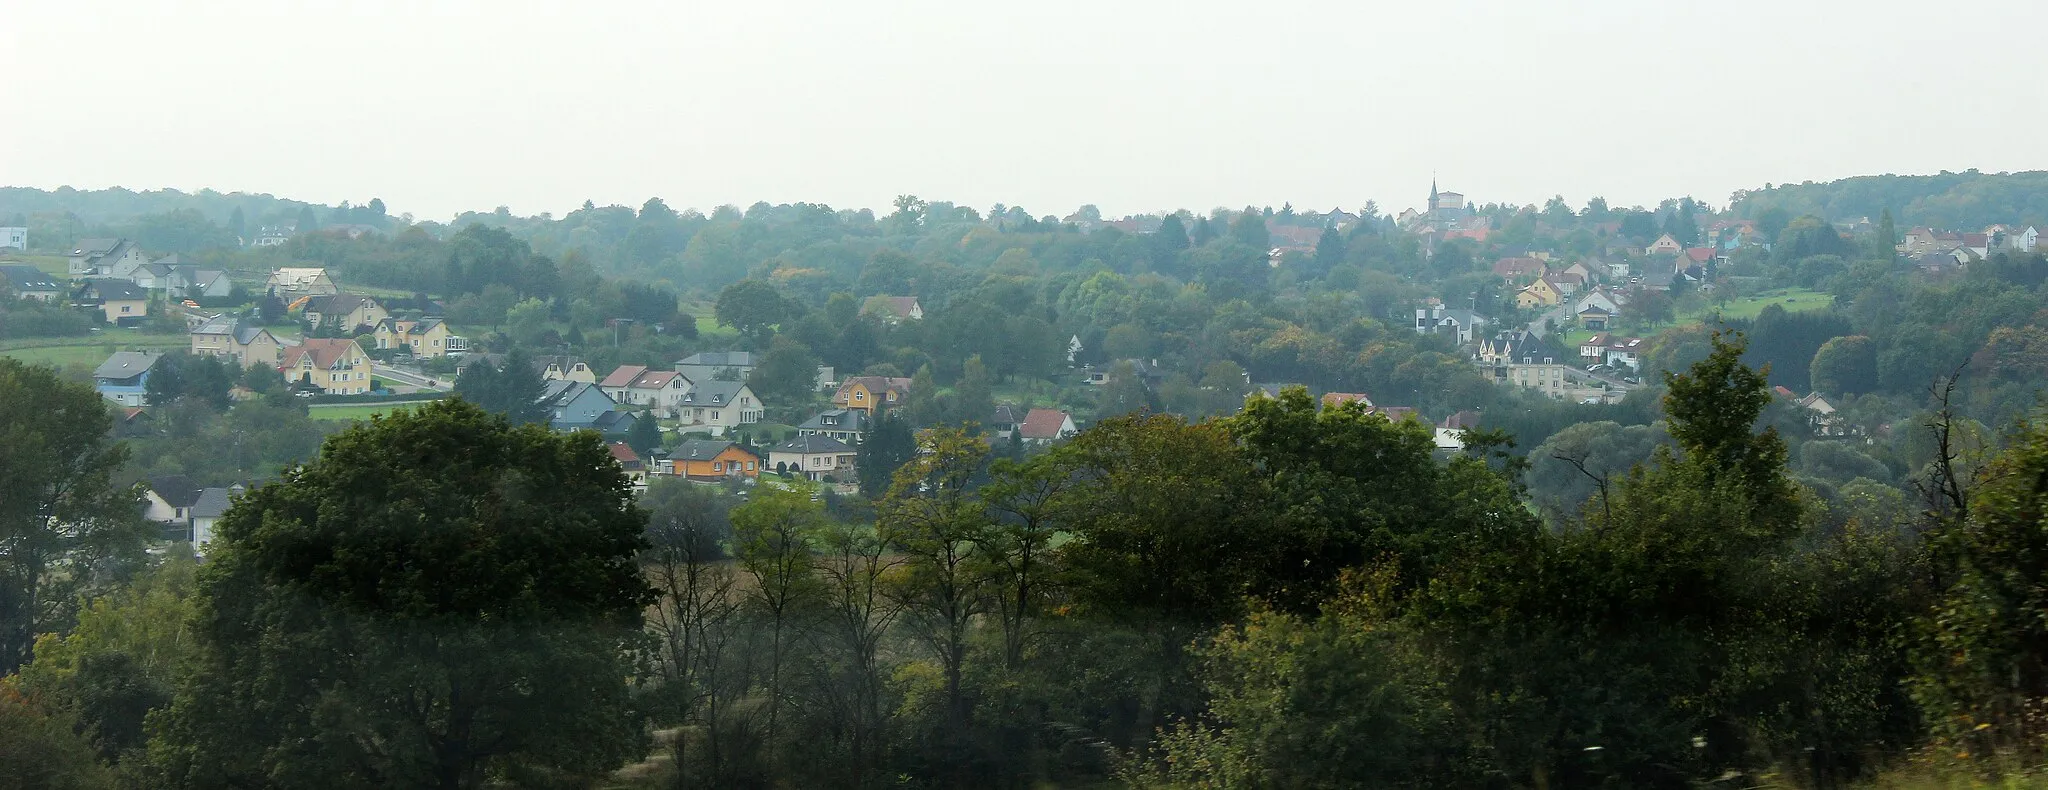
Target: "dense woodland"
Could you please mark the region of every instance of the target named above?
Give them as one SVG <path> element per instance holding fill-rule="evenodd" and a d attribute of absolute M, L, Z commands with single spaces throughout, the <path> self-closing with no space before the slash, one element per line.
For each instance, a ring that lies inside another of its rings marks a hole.
<path fill-rule="evenodd" d="M 861 451 L 861 494 L 659 483 L 637 498 L 594 436 L 547 432 L 519 407 L 533 380 L 471 381 L 464 397 L 337 429 L 268 383 L 190 358 L 152 382 L 150 426 L 120 426 L 76 375 L 0 359 L 0 624 L 0 784 L 27 787 L 1315 787 L 1852 786 L 1885 777 L 2025 777 L 2042 763 L 2045 433 L 2027 421 L 2048 365 L 2048 260 L 2003 254 L 1956 272 L 1923 272 L 1891 251 L 1907 225 L 2040 221 L 2028 198 L 1983 204 L 2034 177 L 1966 175 L 1778 187 L 1740 195 L 1722 211 L 1683 198 L 1654 208 L 1478 205 L 1497 232 L 1428 248 L 1371 206 L 1342 229 L 1289 207 L 1155 215 L 1126 233 L 1084 208 L 1065 218 L 901 199 L 889 215 L 796 204 L 698 212 L 587 206 L 562 218 L 467 214 L 446 225 L 256 196 L 0 191 L 0 210 L 57 239 L 160 231 L 163 249 L 242 273 L 312 261 L 347 282 L 436 301 L 520 372 L 528 355 L 572 353 L 603 367 L 734 348 L 765 353 L 756 387 L 785 420 L 817 405 L 813 367 L 913 377 L 912 395 Z M 1510 252 L 1609 257 L 1614 237 L 1698 233 L 1714 216 L 1750 218 L 1776 242 L 1719 266 L 1712 294 L 1677 286 L 1634 327 L 1653 338 L 1647 385 L 1618 405 L 1569 404 L 1491 382 L 1449 340 L 1412 331 L 1406 314 L 1425 296 L 1472 304 L 1509 327 L 1528 318 L 1489 267 Z M 130 482 L 168 472 L 209 484 L 262 481 L 229 512 L 203 562 L 149 540 Z M 1046 450 L 992 444 L 978 425 L 1000 399 L 1071 406 L 1088 429 Z M 1376 403 L 1481 415 L 1462 453 L 1436 453 L 1429 425 L 1316 402 L 1322 391 L 1370 392 Z M 1783 287 L 1829 294 L 1829 307 L 1721 319 L 1717 304 Z M 1773 387 L 1827 393 L 1854 431 L 1824 435 Z M 1098 388 L 1074 383 L 1073 365 L 1157 361 L 1158 376 Z M 373 233 L 299 231 L 277 248 L 219 242 L 278 224 L 377 227 Z M 872 295 L 917 295 L 926 317 L 892 323 L 861 309 Z M 1293 226 L 1317 241 L 1268 265 L 1274 229 Z M 1872 202 L 1873 228 L 1844 233 L 1830 223 Z"/>

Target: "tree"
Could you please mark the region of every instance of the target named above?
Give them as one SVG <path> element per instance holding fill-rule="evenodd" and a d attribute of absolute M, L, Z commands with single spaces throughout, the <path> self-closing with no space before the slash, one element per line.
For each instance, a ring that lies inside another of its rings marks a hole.
<path fill-rule="evenodd" d="M 0 589 L 0 673 L 10 672 L 30 660 L 35 635 L 67 628 L 81 596 L 100 590 L 126 566 L 139 558 L 146 530 L 139 517 L 136 492 L 112 484 L 112 475 L 126 461 L 126 449 L 109 441 L 113 421 L 99 394 L 86 385 L 65 382 L 50 368 L 31 366 L 12 358 L 0 358 L 0 473 Z"/>
<path fill-rule="evenodd" d="M 97 760 L 90 743 L 76 731 L 68 717 L 50 712 L 7 685 L 0 684 L 0 785 L 16 788 L 43 790 L 93 790 L 116 787 L 113 774 Z"/>
<path fill-rule="evenodd" d="M 1151 409 L 1153 396 L 1132 362 L 1119 360 L 1112 368 L 1107 382 L 1102 386 L 1099 413 L 1105 417 L 1129 414 Z"/>
<path fill-rule="evenodd" d="M 636 561 L 646 523 L 624 474 L 594 437 L 513 424 L 461 401 L 450 399 L 355 425 L 330 438 L 317 461 L 249 493 L 223 517 L 199 585 L 198 656 L 155 729 L 151 760 L 170 786 L 484 787 L 488 784 L 594 781 L 639 752 L 642 737 L 626 685 L 644 608 L 653 598 Z"/>
<path fill-rule="evenodd" d="M 1311 278 L 1325 277 L 1338 265 L 1344 261 L 1347 254 L 1347 245 L 1342 235 L 1332 225 L 1324 228 L 1323 232 L 1317 243 L 1313 257 L 1314 271 L 1305 274 Z"/>
<path fill-rule="evenodd" d="M 313 207 L 309 204 L 302 204 L 299 211 L 294 229 L 295 233 L 300 234 L 308 233 L 319 229 L 320 225 L 315 214 Z"/>
<path fill-rule="evenodd" d="M 635 419 L 627 434 L 626 443 L 644 458 L 649 456 L 652 451 L 663 446 L 662 431 L 657 422 L 651 415 L 643 415 L 642 419 Z"/>
<path fill-rule="evenodd" d="M 753 392 L 767 402 L 799 406 L 816 397 L 819 361 L 803 344 L 787 336 L 777 336 L 771 341 L 769 350 L 749 375 L 748 383 Z"/>
<path fill-rule="evenodd" d="M 800 490 L 761 487 L 747 503 L 731 510 L 735 549 L 739 565 L 754 583 L 745 591 L 753 608 L 768 626 L 766 738 L 773 743 L 778 727 L 778 715 L 784 700 L 783 672 L 788 644 L 798 624 L 793 619 L 818 591 L 816 578 L 811 574 L 811 541 L 824 524 L 822 505 Z"/>
<path fill-rule="evenodd" d="M 737 329 L 758 345 L 764 344 L 776 325 L 788 315 L 784 300 L 772 285 L 764 281 L 748 279 L 733 283 L 721 291 L 713 308 L 718 323 Z"/>
<path fill-rule="evenodd" d="M 955 385 L 953 411 L 956 422 L 978 424 L 986 422 L 994 412 L 995 406 L 992 378 L 980 355 L 976 353 L 964 362 L 962 376 Z"/>
<path fill-rule="evenodd" d="M 1876 348 L 1872 338 L 1862 335 L 1853 335 L 1833 338 L 1824 343 L 1814 355 L 1810 364 L 1810 382 L 1816 391 L 1840 395 L 1861 394 L 1876 391 L 1878 383 Z"/>
<path fill-rule="evenodd" d="M 242 207 L 236 206 L 231 213 L 227 230 L 236 237 L 238 241 L 246 243 L 247 235 L 246 218 Z"/>
<path fill-rule="evenodd" d="M 1699 242 L 1699 232 L 1695 213 L 1695 203 L 1690 197 L 1680 199 L 1672 215 L 1666 221 L 1662 231 L 1672 236 L 1679 244 L 1688 247 L 1693 246 Z"/>
<path fill-rule="evenodd" d="M 1190 234 L 1192 246 L 1197 247 L 1205 246 L 1215 239 L 1217 235 L 1212 223 L 1208 217 L 1198 217 Z"/>
<path fill-rule="evenodd" d="M 856 469 L 862 494 L 870 498 L 877 498 L 887 491 L 897 470 L 910 460 L 916 452 L 916 442 L 912 428 L 907 421 L 893 412 L 883 411 L 876 417 L 868 435 L 859 446 L 856 461 Z"/>
<path fill-rule="evenodd" d="M 546 303 L 538 299 L 529 298 L 515 304 L 507 310 L 505 320 L 507 331 L 515 343 L 524 346 L 536 346 L 545 344 L 552 330 L 550 323 L 552 311 Z"/>
<path fill-rule="evenodd" d="M 1231 240 L 1262 253 L 1270 248 L 1271 240 L 1265 217 L 1259 211 L 1248 208 L 1236 216 L 1230 224 L 1229 233 Z"/>
<path fill-rule="evenodd" d="M 927 427 L 946 421 L 948 414 L 947 404 L 941 399 L 935 375 L 930 365 L 920 366 L 912 376 L 902 413 L 904 418 L 914 427 Z"/>
<path fill-rule="evenodd" d="M 1889 262 L 1896 260 L 1897 255 L 1896 249 L 1899 239 L 1891 213 L 1887 207 L 1881 213 L 1877 227 L 1874 242 L 1875 246 L 1873 250 L 1879 259 Z"/>

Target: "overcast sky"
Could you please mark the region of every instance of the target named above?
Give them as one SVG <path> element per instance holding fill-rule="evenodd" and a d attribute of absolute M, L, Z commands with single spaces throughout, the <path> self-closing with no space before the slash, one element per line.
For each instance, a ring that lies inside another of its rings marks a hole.
<path fill-rule="evenodd" d="M 0 0 L 0 185 L 253 190 L 322 203 L 382 197 L 392 210 L 440 220 L 464 209 L 567 212 L 586 200 L 633 205 L 657 194 L 677 208 L 796 201 L 885 208 L 901 192 L 983 208 L 1001 202 L 1059 215 L 1090 202 L 1111 216 L 1178 207 L 1420 205 L 1431 177 L 1479 202 L 1538 202 L 1560 192 L 1576 206 L 1598 193 L 1619 206 L 1687 194 L 1721 205 L 1736 188 L 1865 174 L 2046 169 L 2048 2 L 1652 2 L 1648 0 L 1312 2 L 588 2 L 566 3 Z"/>

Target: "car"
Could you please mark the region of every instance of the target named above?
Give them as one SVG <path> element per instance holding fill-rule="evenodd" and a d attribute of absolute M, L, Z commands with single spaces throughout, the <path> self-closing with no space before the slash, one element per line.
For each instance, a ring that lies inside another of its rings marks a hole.
<path fill-rule="evenodd" d="M 1598 370 L 1603 366 L 1597 365 L 1588 365 L 1585 369 L 1587 372 L 1592 373 L 1598 372 Z"/>

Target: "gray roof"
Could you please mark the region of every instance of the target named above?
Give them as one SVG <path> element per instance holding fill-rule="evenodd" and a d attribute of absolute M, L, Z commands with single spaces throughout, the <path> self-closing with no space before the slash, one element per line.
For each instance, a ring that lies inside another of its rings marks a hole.
<path fill-rule="evenodd" d="M 86 287 L 96 292 L 101 300 L 140 300 L 148 298 L 148 291 L 129 281 L 116 279 L 104 278 L 89 280 Z"/>
<path fill-rule="evenodd" d="M 701 352 L 681 360 L 677 365 L 716 367 L 751 367 L 755 365 L 753 352 L 737 351 L 735 352 Z"/>
<path fill-rule="evenodd" d="M 337 294 L 310 298 L 305 309 L 309 312 L 316 312 L 325 314 L 350 312 L 365 303 L 377 303 L 373 297 L 353 294 Z"/>
<path fill-rule="evenodd" d="M 730 405 L 745 386 L 745 382 L 712 380 L 696 384 L 681 400 L 681 405 L 698 406 L 723 406 Z"/>
<path fill-rule="evenodd" d="M 774 446 L 771 452 L 798 453 L 851 453 L 855 450 L 839 440 L 819 435 L 810 435 L 798 437 Z"/>
<path fill-rule="evenodd" d="M 192 506 L 200 494 L 200 489 L 188 477 L 181 475 L 162 475 L 148 478 L 147 483 L 150 490 L 173 507 L 184 508 Z"/>
<path fill-rule="evenodd" d="M 74 250 L 74 254 L 90 256 L 104 255 L 119 246 L 123 240 L 116 238 L 92 238 L 80 240 Z"/>
<path fill-rule="evenodd" d="M 138 271 L 146 271 L 152 275 L 160 278 L 167 277 L 171 274 L 173 270 L 172 266 L 161 263 L 151 263 L 138 268 Z"/>
<path fill-rule="evenodd" d="M 232 492 L 230 488 L 210 487 L 201 490 L 196 501 L 189 511 L 192 518 L 220 518 L 231 504 Z"/>
<path fill-rule="evenodd" d="M 798 426 L 800 430 L 837 431 L 845 431 L 864 432 L 867 428 L 867 418 L 864 412 L 848 409 L 834 409 L 819 413 Z M 836 418 L 832 424 L 825 423 L 828 417 Z"/>
<path fill-rule="evenodd" d="M 95 370 L 94 377 L 100 379 L 127 379 L 141 374 L 154 365 L 161 355 L 149 352 L 121 351 L 114 353 Z"/>
<path fill-rule="evenodd" d="M 630 430 L 638 417 L 634 412 L 611 410 L 598 415 L 592 422 L 593 427 L 604 433 L 618 433 Z"/>
<path fill-rule="evenodd" d="M 41 290 L 59 290 L 62 286 L 52 276 L 38 268 L 27 264 L 0 264 L 0 274 L 16 291 Z"/>
<path fill-rule="evenodd" d="M 673 460 L 709 460 L 733 445 L 732 442 L 717 440 L 694 439 L 683 442 L 671 451 L 669 458 Z"/>

